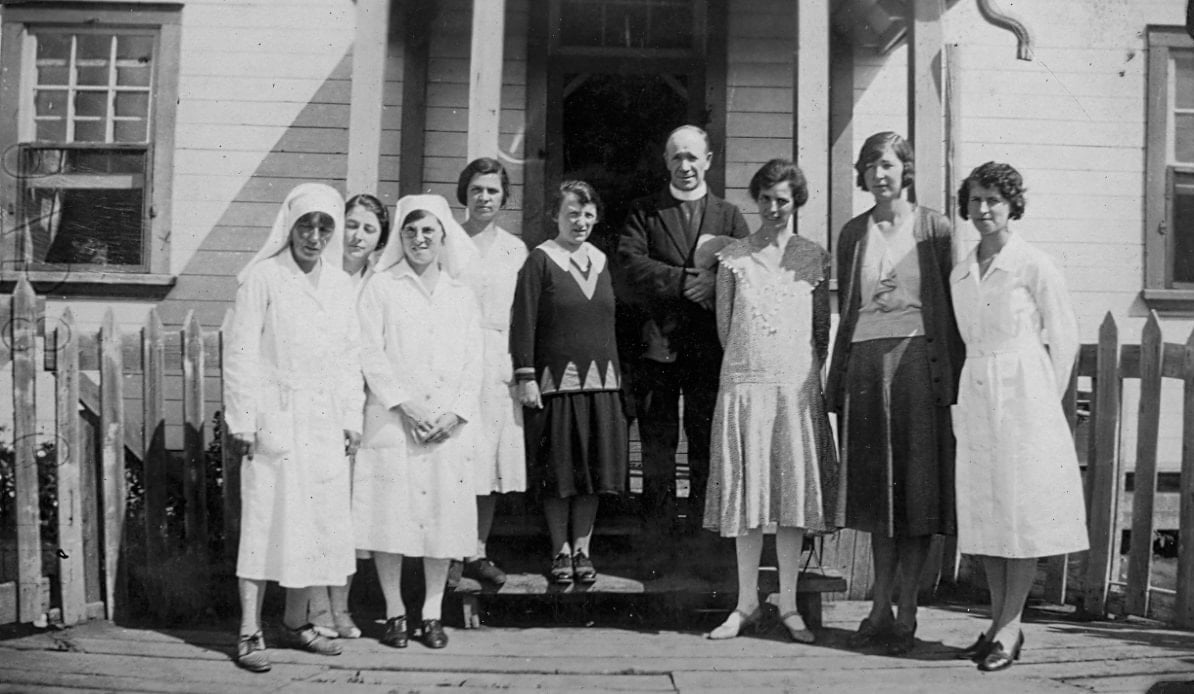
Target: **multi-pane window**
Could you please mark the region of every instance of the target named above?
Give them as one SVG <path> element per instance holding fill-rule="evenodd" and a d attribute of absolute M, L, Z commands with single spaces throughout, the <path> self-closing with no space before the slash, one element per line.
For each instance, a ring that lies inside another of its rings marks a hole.
<path fill-rule="evenodd" d="M 1149 32 L 1148 104 L 1147 137 L 1145 251 L 1145 299 L 1158 308 L 1194 309 L 1194 41 L 1180 28 L 1152 27 Z"/>
<path fill-rule="evenodd" d="M 146 181 L 155 35 L 139 33 L 85 32 L 46 28 L 29 32 L 34 56 L 32 127 L 35 141 L 22 144 L 20 160 L 20 222 L 26 230 L 22 251 L 27 261 L 52 264 L 143 265 L 145 254 L 143 232 L 147 214 Z"/>
<path fill-rule="evenodd" d="M 0 98 L 15 104 L 15 123 L 0 123 L 0 144 L 6 152 L 0 178 L 8 205 L 0 256 L 3 272 L 69 270 L 75 275 L 90 268 L 107 273 L 167 273 L 168 227 L 169 185 L 173 121 L 177 92 L 178 12 L 106 8 L 101 4 L 82 9 L 46 3 L 5 7 Z"/>

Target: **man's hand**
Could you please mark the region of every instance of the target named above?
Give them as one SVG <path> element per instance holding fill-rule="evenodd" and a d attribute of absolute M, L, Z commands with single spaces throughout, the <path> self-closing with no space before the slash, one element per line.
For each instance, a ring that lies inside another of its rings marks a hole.
<path fill-rule="evenodd" d="M 230 438 L 233 454 L 239 457 L 246 457 L 251 461 L 255 452 L 256 434 L 252 432 L 249 433 L 231 433 Z"/>
<path fill-rule="evenodd" d="M 361 443 L 361 433 L 346 429 L 343 430 L 345 442 L 345 447 L 346 455 L 351 458 L 356 455 Z"/>
<path fill-rule="evenodd" d="M 716 276 L 714 269 L 707 269 L 685 268 L 686 273 L 683 292 L 684 297 L 707 308 L 711 307 L 715 289 Z"/>

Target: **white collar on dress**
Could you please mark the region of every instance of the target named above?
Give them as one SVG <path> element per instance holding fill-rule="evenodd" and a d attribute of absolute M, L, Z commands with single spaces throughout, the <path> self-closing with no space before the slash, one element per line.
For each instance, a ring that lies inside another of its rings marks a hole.
<path fill-rule="evenodd" d="M 702 181 L 693 191 L 683 191 L 675 187 L 673 184 L 669 183 L 670 194 L 676 199 L 682 201 L 694 201 L 699 200 L 707 195 L 708 191 L 706 182 Z"/>
<path fill-rule="evenodd" d="M 538 246 L 544 253 L 564 271 L 569 271 L 571 258 L 574 254 L 570 252 L 554 239 L 550 239 L 545 241 Z M 592 264 L 591 274 L 600 274 L 606 265 L 606 255 L 586 240 L 575 254 L 579 254 L 584 251 Z"/>

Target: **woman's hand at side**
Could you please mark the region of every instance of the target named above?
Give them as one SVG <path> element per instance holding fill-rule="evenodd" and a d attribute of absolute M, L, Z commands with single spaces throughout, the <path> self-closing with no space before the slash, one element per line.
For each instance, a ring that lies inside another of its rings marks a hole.
<path fill-rule="evenodd" d="M 256 435 L 254 432 L 241 433 L 232 433 L 230 437 L 233 453 L 239 457 L 246 457 L 251 461 L 255 453 Z"/>
<path fill-rule="evenodd" d="M 346 456 L 351 457 L 355 456 L 360 447 L 362 437 L 361 433 L 352 430 L 344 429 L 345 446 Z"/>
<path fill-rule="evenodd" d="M 538 409 L 542 409 L 542 403 L 541 394 L 537 382 L 533 380 L 521 381 L 518 387 L 519 400 L 523 406 Z"/>

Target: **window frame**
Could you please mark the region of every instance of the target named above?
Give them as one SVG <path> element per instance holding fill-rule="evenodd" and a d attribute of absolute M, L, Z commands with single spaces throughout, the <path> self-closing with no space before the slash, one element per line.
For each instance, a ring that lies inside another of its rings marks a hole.
<path fill-rule="evenodd" d="M 0 64 L 5 68 L 0 75 L 0 151 L 16 151 L 21 143 L 21 116 L 29 108 L 33 86 L 28 80 L 33 68 L 25 63 L 31 59 L 30 28 L 48 27 L 153 31 L 156 37 L 155 50 L 156 65 L 151 85 L 150 122 L 146 146 L 148 152 L 146 177 L 148 203 L 146 224 L 143 228 L 144 262 L 138 266 L 69 264 L 61 265 L 38 263 L 32 268 L 24 267 L 17 255 L 16 233 L 5 233 L 17 229 L 20 185 L 5 165 L 0 168 L 0 289 L 12 286 L 19 277 L 27 277 L 37 290 L 65 294 L 125 294 L 164 293 L 175 283 L 170 267 L 171 208 L 175 128 L 178 97 L 181 33 L 181 3 L 98 2 L 91 0 L 68 2 L 48 2 L 44 0 L 0 0 Z"/>
<path fill-rule="evenodd" d="M 1176 182 L 1175 171 L 1190 173 L 1191 165 L 1170 164 L 1169 122 L 1171 107 L 1169 95 L 1171 50 L 1189 51 L 1194 56 L 1194 41 L 1183 27 L 1149 25 L 1146 30 L 1148 54 L 1146 92 L 1147 98 L 1145 137 L 1146 160 L 1145 165 L 1144 283 L 1143 298 L 1150 308 L 1172 314 L 1194 314 L 1194 283 L 1175 283 L 1172 278 L 1174 246 L 1174 237 L 1172 233 L 1172 189 Z"/>

